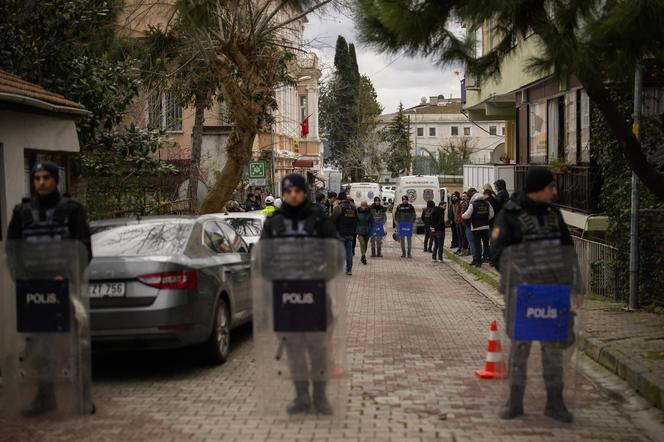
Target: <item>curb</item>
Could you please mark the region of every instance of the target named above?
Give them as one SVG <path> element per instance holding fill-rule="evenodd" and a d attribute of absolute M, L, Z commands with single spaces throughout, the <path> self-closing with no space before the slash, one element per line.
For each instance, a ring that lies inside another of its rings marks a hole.
<path fill-rule="evenodd" d="M 578 338 L 581 351 L 587 356 L 612 373 L 626 381 L 631 388 L 640 395 L 649 403 L 660 410 L 664 410 L 664 377 L 656 374 L 642 366 L 627 355 L 612 348 L 609 344 L 593 336 L 589 336 L 582 330 Z M 500 307 L 504 306 L 502 298 L 487 293 L 474 281 L 461 273 L 461 269 L 473 275 L 486 282 L 497 290 L 500 281 L 492 275 L 480 269 L 471 266 L 462 259 L 444 248 L 445 256 L 456 265 L 450 266 L 456 272 L 481 294 Z"/>

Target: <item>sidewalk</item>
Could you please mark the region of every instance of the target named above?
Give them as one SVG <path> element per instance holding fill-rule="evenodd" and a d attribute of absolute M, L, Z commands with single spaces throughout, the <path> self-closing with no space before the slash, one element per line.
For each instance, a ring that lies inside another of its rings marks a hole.
<path fill-rule="evenodd" d="M 622 310 L 625 304 L 597 297 L 588 297 L 584 303 L 581 323 L 580 344 L 585 354 L 613 373 L 624 379 L 631 387 L 655 407 L 664 410 L 664 315 L 641 311 L 637 312 L 626 312 Z M 499 305 L 503 305 L 502 295 L 497 292 L 499 273 L 487 263 L 480 269 L 470 266 L 471 256 L 455 256 L 447 238 L 445 250 L 446 257 L 459 265 L 454 268 L 475 276 L 466 279 L 487 297 Z"/>

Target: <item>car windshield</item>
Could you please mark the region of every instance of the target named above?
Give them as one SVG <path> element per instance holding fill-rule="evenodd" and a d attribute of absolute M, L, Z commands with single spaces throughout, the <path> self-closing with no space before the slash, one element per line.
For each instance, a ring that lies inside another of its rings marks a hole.
<path fill-rule="evenodd" d="M 93 256 L 148 256 L 155 255 L 164 256 L 182 253 L 188 240 L 191 227 L 191 223 L 149 223 L 151 224 L 131 225 L 108 229 L 92 236 Z"/>
<path fill-rule="evenodd" d="M 261 220 L 257 219 L 249 218 L 231 218 L 224 220 L 229 224 L 243 237 L 248 236 L 260 236 L 262 229 L 262 225 Z"/>

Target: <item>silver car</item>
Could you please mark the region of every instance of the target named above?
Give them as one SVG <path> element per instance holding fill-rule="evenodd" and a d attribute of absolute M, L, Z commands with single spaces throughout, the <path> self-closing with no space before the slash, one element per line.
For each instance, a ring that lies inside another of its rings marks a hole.
<path fill-rule="evenodd" d="M 249 246 L 250 248 L 259 241 L 267 215 L 259 212 L 233 212 L 226 214 L 218 214 L 212 215 L 217 217 L 232 226 L 242 237 Z"/>
<path fill-rule="evenodd" d="M 99 229 L 92 237 L 93 259 L 90 265 L 89 293 L 91 310 L 91 336 L 94 350 L 138 348 L 155 349 L 183 347 L 198 344 L 208 361 L 219 365 L 228 358 L 231 328 L 251 320 L 250 263 L 248 246 L 232 227 L 215 217 L 204 216 L 197 218 L 163 218 L 140 221 L 132 220 L 125 224 L 116 221 L 114 227 Z"/>

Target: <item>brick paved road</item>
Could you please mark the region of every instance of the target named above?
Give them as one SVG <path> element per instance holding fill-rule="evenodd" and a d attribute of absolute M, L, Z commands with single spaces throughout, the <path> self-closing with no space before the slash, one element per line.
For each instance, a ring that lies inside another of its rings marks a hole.
<path fill-rule="evenodd" d="M 495 417 L 502 390 L 496 382 L 476 380 L 472 372 L 484 364 L 488 323 L 500 315 L 496 306 L 478 294 L 446 264 L 432 264 L 429 255 L 419 252 L 420 242 L 414 241 L 418 249 L 413 260 L 400 259 L 392 241 L 388 240 L 389 247 L 383 260 L 371 260 L 368 266 L 356 265 L 348 286 L 349 320 L 348 352 L 352 386 L 345 419 L 337 425 L 311 416 L 302 421 L 278 421 L 259 418 L 252 385 L 254 370 L 250 328 L 245 327 L 236 333 L 231 361 L 220 367 L 202 367 L 191 352 L 126 354 L 95 359 L 95 397 L 99 410 L 97 416 L 65 422 L 36 422 L 28 426 L 11 425 L 0 420 L 0 440 L 33 441 L 183 441 L 230 440 L 411 441 L 449 440 L 506 441 L 559 440 L 638 441 L 647 439 L 616 403 L 587 380 L 582 381 L 575 433 L 542 416 L 540 410 L 531 410 L 525 418 L 507 423 Z"/>

